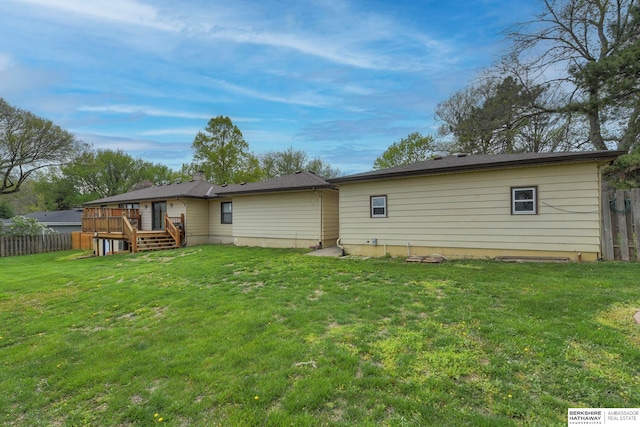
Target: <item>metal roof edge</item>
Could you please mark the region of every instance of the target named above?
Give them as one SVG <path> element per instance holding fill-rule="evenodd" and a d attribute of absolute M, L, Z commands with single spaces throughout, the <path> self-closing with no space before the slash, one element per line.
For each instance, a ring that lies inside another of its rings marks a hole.
<path fill-rule="evenodd" d="M 163 197 L 153 197 L 133 198 L 121 199 L 113 201 L 108 200 L 104 201 L 106 199 L 101 199 L 94 201 L 86 202 L 81 206 L 86 206 L 106 204 L 113 203 L 123 203 L 141 201 L 145 201 L 147 202 L 157 200 L 167 200 L 184 198 L 195 199 L 203 199 L 205 200 L 209 198 L 205 195 L 201 196 L 187 195 L 182 194 L 180 195 L 174 195 Z M 116 195 L 112 197 L 117 197 Z M 126 193 L 122 194 L 125 195 Z"/>
<path fill-rule="evenodd" d="M 276 193 L 280 192 L 301 191 L 319 189 L 336 189 L 336 186 L 329 184 L 321 184 L 317 185 L 312 185 L 300 187 L 289 187 L 273 188 L 250 190 L 240 191 L 218 192 L 214 195 L 209 198 L 221 198 L 233 196 L 238 195 L 245 195 L 265 193 Z"/>

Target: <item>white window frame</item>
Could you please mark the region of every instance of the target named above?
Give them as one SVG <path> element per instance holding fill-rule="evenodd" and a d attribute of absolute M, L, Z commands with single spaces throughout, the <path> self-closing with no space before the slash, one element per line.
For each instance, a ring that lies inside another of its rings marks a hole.
<path fill-rule="evenodd" d="M 370 218 L 387 218 L 387 195 L 378 195 L 376 196 L 370 196 Z M 383 200 L 383 206 L 375 205 L 374 207 L 374 200 Z M 382 208 L 385 211 L 382 213 L 376 213 L 374 209 L 378 209 Z"/>
<path fill-rule="evenodd" d="M 538 190 L 537 186 L 527 186 L 525 187 L 511 187 L 511 215 L 538 215 Z M 524 199 L 520 198 L 517 198 L 517 192 L 523 192 L 526 191 L 532 191 L 532 198 L 528 198 Z M 525 203 L 531 203 L 533 208 L 525 210 L 520 210 L 516 209 L 517 205 Z"/>

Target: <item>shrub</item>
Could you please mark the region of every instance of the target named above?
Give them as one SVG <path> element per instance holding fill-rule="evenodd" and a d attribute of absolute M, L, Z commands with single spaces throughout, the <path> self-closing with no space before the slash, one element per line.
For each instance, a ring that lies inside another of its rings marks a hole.
<path fill-rule="evenodd" d="M 14 216 L 11 220 L 10 224 L 0 228 L 0 234 L 2 235 L 25 236 L 23 235 L 34 236 L 48 234 L 54 234 L 58 232 L 37 221 L 36 219 L 23 216 Z"/>

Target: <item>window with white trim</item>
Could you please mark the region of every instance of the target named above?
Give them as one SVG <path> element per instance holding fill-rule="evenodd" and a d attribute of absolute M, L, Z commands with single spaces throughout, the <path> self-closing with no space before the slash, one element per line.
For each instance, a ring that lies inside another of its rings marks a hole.
<path fill-rule="evenodd" d="M 387 196 L 370 196 L 370 213 L 372 218 L 380 218 L 387 217 Z"/>
<path fill-rule="evenodd" d="M 537 187 L 534 186 L 530 187 L 511 187 L 511 213 L 514 215 L 534 215 L 538 213 Z"/>

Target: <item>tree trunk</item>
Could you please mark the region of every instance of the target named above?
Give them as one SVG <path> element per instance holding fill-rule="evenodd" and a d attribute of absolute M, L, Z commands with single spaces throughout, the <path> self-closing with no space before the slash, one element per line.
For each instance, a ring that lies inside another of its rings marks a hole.
<path fill-rule="evenodd" d="M 607 150 L 608 148 L 606 145 L 602 136 L 599 108 L 598 87 L 591 87 L 589 90 L 589 94 L 588 107 L 586 113 L 589 120 L 589 139 L 596 150 Z"/>

